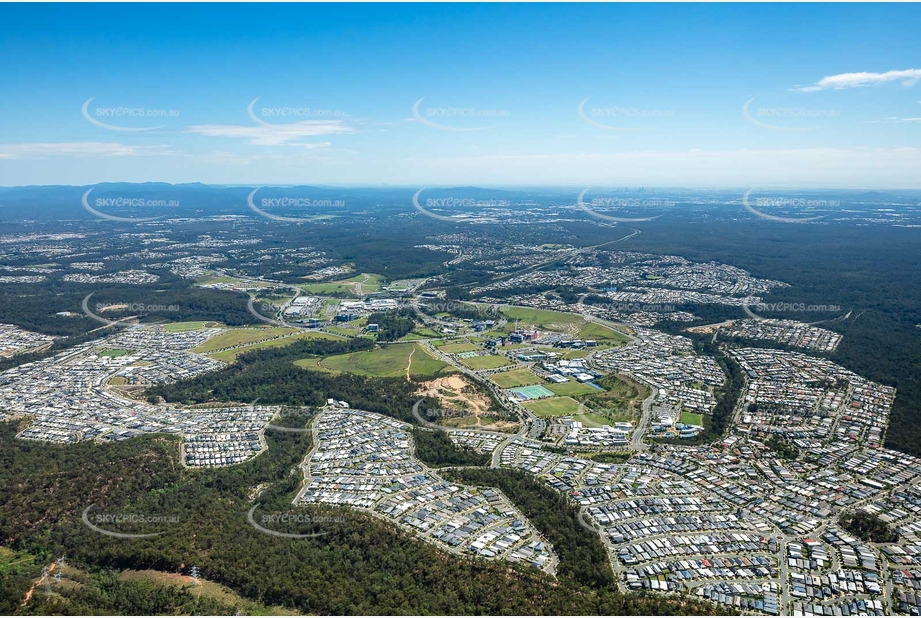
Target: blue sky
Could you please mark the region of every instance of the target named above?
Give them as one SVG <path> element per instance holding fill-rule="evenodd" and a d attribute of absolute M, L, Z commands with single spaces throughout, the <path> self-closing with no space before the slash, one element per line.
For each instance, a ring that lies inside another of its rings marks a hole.
<path fill-rule="evenodd" d="M 109 181 L 149 181 L 248 184 L 695 186 L 921 187 L 921 8 L 917 5 L 740 4 L 724 5 L 424 5 L 6 5 L 2 5 L 0 131 L 0 185 L 87 184 Z"/>

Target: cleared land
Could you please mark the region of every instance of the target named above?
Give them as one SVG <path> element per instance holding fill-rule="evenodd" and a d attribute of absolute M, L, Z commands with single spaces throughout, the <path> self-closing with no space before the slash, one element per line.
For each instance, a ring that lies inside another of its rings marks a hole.
<path fill-rule="evenodd" d="M 491 381 L 501 388 L 509 388 L 543 383 L 543 380 L 526 368 L 518 368 L 513 370 L 496 373 L 488 376 Z"/>
<path fill-rule="evenodd" d="M 204 328 L 211 328 L 219 325 L 218 322 L 193 321 L 191 322 L 180 322 L 165 324 L 163 327 L 166 332 L 184 332 L 198 330 Z"/>
<path fill-rule="evenodd" d="M 270 338 L 295 333 L 299 329 L 282 327 L 256 327 L 254 328 L 243 328 L 227 330 L 208 340 L 191 351 L 198 353 L 206 353 L 225 348 L 249 344 Z"/>
<path fill-rule="evenodd" d="M 600 342 L 606 342 L 615 345 L 622 345 L 628 342 L 629 338 L 625 334 L 597 323 L 588 323 L 580 328 L 578 335 L 579 339 L 593 339 Z"/>
<path fill-rule="evenodd" d="M 439 347 L 439 350 L 446 353 L 453 353 L 473 351 L 480 349 L 482 347 L 471 343 L 449 343 Z"/>
<path fill-rule="evenodd" d="M 584 324 L 584 319 L 579 315 L 526 307 L 504 307 L 501 311 L 510 320 L 506 326 L 510 331 L 514 329 L 516 320 L 521 327 L 532 326 L 545 330 L 570 333 L 575 333 L 580 324 Z"/>
<path fill-rule="evenodd" d="M 594 412 L 601 413 L 615 420 L 630 420 L 640 412 L 642 402 L 649 394 L 648 388 L 626 377 L 611 374 L 598 379 L 595 382 L 604 388 L 604 391 L 596 391 L 583 397 L 582 401 Z"/>
<path fill-rule="evenodd" d="M 321 332 L 303 332 L 296 335 L 260 342 L 252 345 L 235 348 L 231 350 L 209 354 L 210 357 L 224 362 L 231 363 L 241 354 L 257 349 L 267 348 L 282 347 L 290 344 L 302 339 L 330 339 L 341 340 L 340 338 L 330 334 Z"/>
<path fill-rule="evenodd" d="M 199 584 L 195 584 L 190 577 L 181 574 L 150 570 L 137 571 L 133 570 L 125 570 L 118 576 L 121 581 L 142 581 L 159 586 L 167 587 L 188 588 L 196 595 L 214 599 L 225 604 L 237 606 L 241 611 L 251 615 L 296 615 L 295 611 L 279 606 L 266 606 L 258 602 L 245 599 L 230 589 L 220 584 L 203 579 L 199 579 Z"/>
<path fill-rule="evenodd" d="M 317 294 L 330 294 L 353 295 L 357 295 L 357 288 L 356 283 L 361 282 L 361 294 L 381 291 L 381 283 L 384 279 L 380 275 L 363 273 L 346 279 L 332 282 L 302 284 L 300 287 L 305 291 Z"/>
<path fill-rule="evenodd" d="M 409 376 L 426 378 L 455 371 L 449 365 L 429 355 L 423 346 L 412 344 L 392 344 L 378 349 L 328 357 L 320 360 L 314 359 L 302 359 L 295 362 L 296 365 L 309 369 L 319 369 L 339 373 L 349 373 L 360 375 L 378 377 L 391 377 L 406 376 L 409 365 Z M 410 356 L 412 352 L 412 361 L 410 366 Z"/>
<path fill-rule="evenodd" d="M 483 355 L 460 359 L 460 362 L 474 370 L 493 369 L 514 364 L 503 356 L 495 355 Z"/>
<path fill-rule="evenodd" d="M 554 417 L 572 415 L 577 413 L 579 409 L 579 403 L 570 397 L 556 397 L 537 401 L 525 402 L 522 405 L 530 410 L 538 417 Z"/>

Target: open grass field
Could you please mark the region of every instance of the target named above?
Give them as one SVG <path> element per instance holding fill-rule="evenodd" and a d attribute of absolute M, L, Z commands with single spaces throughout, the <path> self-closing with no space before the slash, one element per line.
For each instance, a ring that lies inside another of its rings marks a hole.
<path fill-rule="evenodd" d="M 446 353 L 455 353 L 473 351 L 480 349 L 482 346 L 464 342 L 465 343 L 450 343 L 440 346 L 439 350 Z"/>
<path fill-rule="evenodd" d="M 583 384 L 575 381 L 572 381 L 560 384 L 551 384 L 547 385 L 548 389 L 561 396 L 577 396 L 594 393 L 599 393 L 600 391 L 586 384 Z"/>
<path fill-rule="evenodd" d="M 578 336 L 581 339 L 593 339 L 600 342 L 604 341 L 617 346 L 627 343 L 629 339 L 625 334 L 597 323 L 586 323 L 580 328 Z"/>
<path fill-rule="evenodd" d="M 522 405 L 539 417 L 546 418 L 571 415 L 576 414 L 579 409 L 579 403 L 570 397 L 555 397 L 553 398 L 545 399 L 523 403 Z"/>
<path fill-rule="evenodd" d="M 449 373 L 455 371 L 449 365 L 429 355 L 422 346 L 410 343 L 404 344 L 391 344 L 378 349 L 328 357 L 320 360 L 319 367 L 316 359 L 304 359 L 294 362 L 299 366 L 309 369 L 317 369 L 340 373 L 350 373 L 358 375 L 378 377 L 393 377 L 406 376 L 411 354 L 413 359 L 408 374 L 413 377 L 428 378 Z"/>
<path fill-rule="evenodd" d="M 218 322 L 193 321 L 191 322 L 184 322 L 168 323 L 163 326 L 164 330 L 168 332 L 186 332 L 219 326 Z"/>
<path fill-rule="evenodd" d="M 301 284 L 301 288 L 307 292 L 322 294 L 336 294 L 353 296 L 357 294 L 357 288 L 356 283 L 361 282 L 361 295 L 380 291 L 383 278 L 381 275 L 363 273 L 346 279 L 337 281 L 318 283 Z"/>
<path fill-rule="evenodd" d="M 511 306 L 502 308 L 502 313 L 507 317 L 514 328 L 513 322 L 517 320 L 523 325 L 532 325 L 542 329 L 561 332 L 569 332 L 571 326 L 584 324 L 584 319 L 579 315 L 526 307 Z"/>
<path fill-rule="evenodd" d="M 702 427 L 704 426 L 703 415 L 686 411 L 681 411 L 679 422 L 683 424 L 697 425 Z"/>
<path fill-rule="evenodd" d="M 499 368 L 513 364 L 513 362 L 502 356 L 496 355 L 484 355 L 464 358 L 459 361 L 471 369 L 478 370 Z"/>
<path fill-rule="evenodd" d="M 191 351 L 198 353 L 206 353 L 234 346 L 244 345 L 263 340 L 267 338 L 290 334 L 295 332 L 299 329 L 282 327 L 253 327 L 251 328 L 236 328 L 227 330 L 206 341 Z"/>
<path fill-rule="evenodd" d="M 599 426 L 611 425 L 615 422 L 601 415 L 591 413 L 573 414 L 573 420 L 575 421 L 582 422 L 585 427 L 596 428 Z"/>
<path fill-rule="evenodd" d="M 518 368 L 513 370 L 496 373 L 489 376 L 491 381 L 501 388 L 509 388 L 536 384 L 540 384 L 544 381 L 526 368 Z"/>
<path fill-rule="evenodd" d="M 193 594 L 211 598 L 223 603 L 239 607 L 244 614 L 251 615 L 295 615 L 296 611 L 278 606 L 268 607 L 258 602 L 245 599 L 232 590 L 220 584 L 200 578 L 198 586 L 192 582 L 191 578 L 181 574 L 150 570 L 137 571 L 133 570 L 126 570 L 119 575 L 119 579 L 126 581 L 143 581 L 157 586 L 168 587 L 188 588 Z"/>
<path fill-rule="evenodd" d="M 302 333 L 288 337 L 266 341 L 262 341 L 254 344 L 220 352 L 209 354 L 210 357 L 223 362 L 230 363 L 234 362 L 239 355 L 256 349 L 282 347 L 303 339 L 341 339 L 333 335 L 321 332 L 302 332 Z"/>
<path fill-rule="evenodd" d="M 642 402 L 649 394 L 648 388 L 626 377 L 612 374 L 595 380 L 598 385 L 602 386 L 605 390 L 586 395 L 583 399 L 584 403 L 593 409 L 603 409 L 607 411 L 609 416 L 613 415 L 618 416 L 617 420 L 628 420 L 640 411 Z"/>

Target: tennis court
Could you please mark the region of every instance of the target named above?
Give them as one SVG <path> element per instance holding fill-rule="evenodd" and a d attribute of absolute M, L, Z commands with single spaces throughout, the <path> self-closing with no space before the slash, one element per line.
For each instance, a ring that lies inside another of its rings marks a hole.
<path fill-rule="evenodd" d="M 538 399 L 555 396 L 553 392 L 541 385 L 532 385 L 530 386 L 526 386 L 509 389 L 518 395 L 522 398 L 528 400 Z"/>

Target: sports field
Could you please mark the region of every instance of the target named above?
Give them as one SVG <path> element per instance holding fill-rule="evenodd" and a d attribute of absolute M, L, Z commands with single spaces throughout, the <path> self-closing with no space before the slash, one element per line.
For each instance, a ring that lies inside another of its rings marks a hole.
<path fill-rule="evenodd" d="M 465 365 L 475 370 L 488 369 L 494 369 L 512 364 L 513 363 L 504 357 L 497 355 L 491 355 L 487 355 L 475 356 L 467 358 L 464 358 L 460 361 Z"/>
<path fill-rule="evenodd" d="M 511 390 L 522 398 L 524 399 L 531 400 L 554 396 L 554 392 L 541 385 L 537 385 L 525 386 L 513 388 Z"/>
<path fill-rule="evenodd" d="M 501 388 L 509 388 L 534 384 L 539 384 L 542 380 L 526 368 L 519 368 L 511 370 L 497 373 L 488 376 L 491 381 Z"/>
<path fill-rule="evenodd" d="M 686 411 L 681 411 L 679 422 L 683 424 L 703 426 L 703 415 Z"/>
<path fill-rule="evenodd" d="M 548 399 L 544 399 L 537 401 L 529 401 L 522 404 L 525 407 L 532 411 L 536 416 L 543 417 L 549 417 L 566 416 L 576 414 L 579 409 L 579 403 L 568 397 L 555 397 Z"/>
<path fill-rule="evenodd" d="M 548 385 L 548 388 L 555 394 L 563 396 L 575 396 L 603 392 L 587 384 L 581 383 L 574 381 L 564 383 Z"/>

